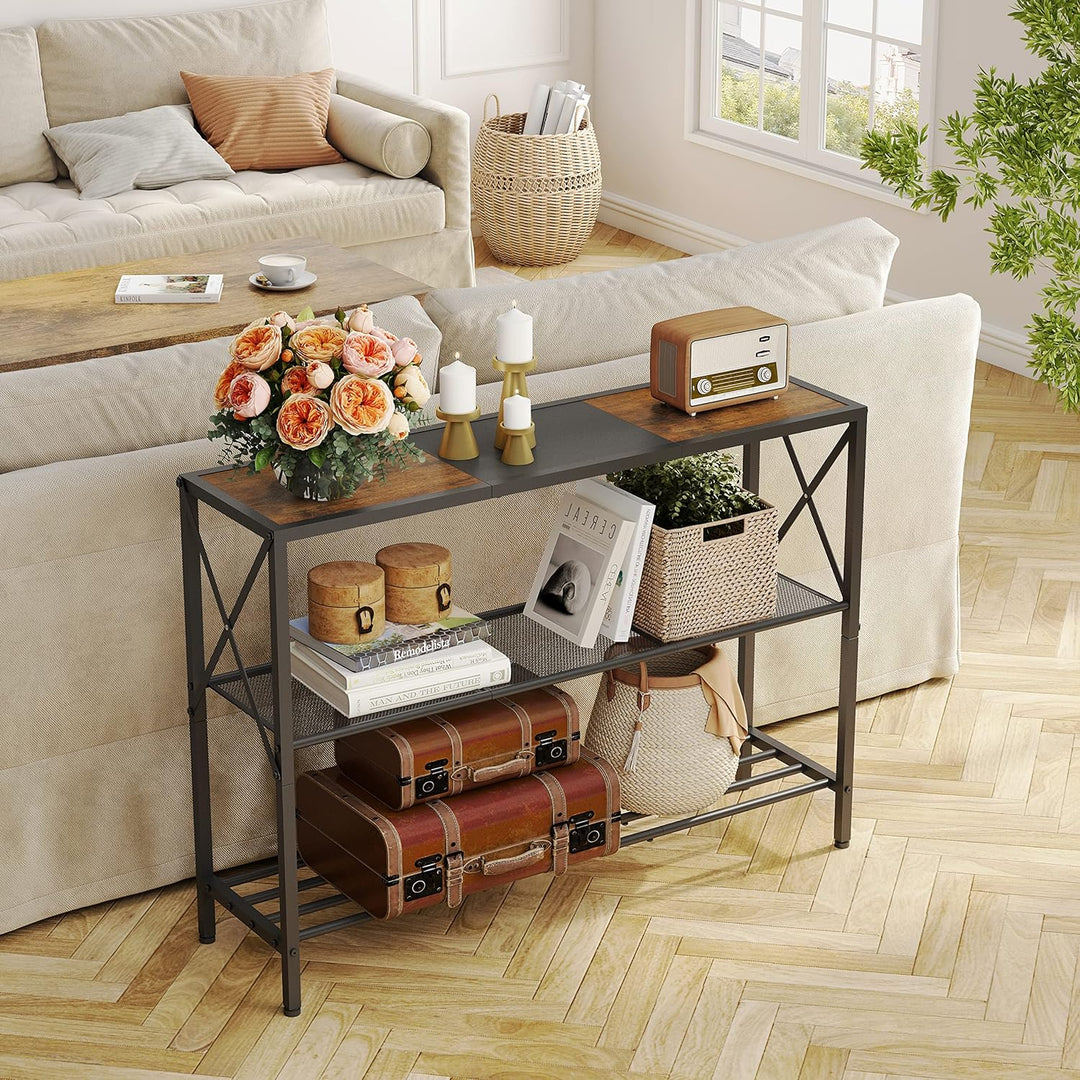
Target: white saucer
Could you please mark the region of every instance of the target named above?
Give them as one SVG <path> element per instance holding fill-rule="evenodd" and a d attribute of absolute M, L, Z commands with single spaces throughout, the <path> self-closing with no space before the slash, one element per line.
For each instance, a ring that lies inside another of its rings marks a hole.
<path fill-rule="evenodd" d="M 309 287 L 317 281 L 317 275 L 306 270 L 297 274 L 296 278 L 293 283 L 285 285 L 264 284 L 260 279 L 261 275 L 257 273 L 250 276 L 248 280 L 255 287 L 265 291 L 277 292 L 282 291 L 295 291 Z"/>

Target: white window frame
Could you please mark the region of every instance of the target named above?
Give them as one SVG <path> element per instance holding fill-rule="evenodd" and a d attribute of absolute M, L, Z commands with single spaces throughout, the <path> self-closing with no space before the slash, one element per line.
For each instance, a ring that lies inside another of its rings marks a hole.
<path fill-rule="evenodd" d="M 715 47 L 717 0 L 687 0 L 686 139 L 896 205 L 911 206 L 884 186 L 875 173 L 860 169 L 860 161 L 822 147 L 825 114 L 824 65 L 828 29 L 835 29 L 872 41 L 871 74 L 876 70 L 876 42 L 909 44 L 894 38 L 826 23 L 827 0 L 802 0 L 803 14 L 795 17 L 803 24 L 803 49 L 800 85 L 800 133 L 798 141 L 714 116 L 720 61 Z M 924 150 L 930 158 L 936 121 L 934 113 L 938 10 L 938 0 L 923 0 L 919 124 L 929 126 L 931 135 Z M 889 0 L 874 0 L 874 27 L 878 5 Z M 757 2 L 770 7 L 769 0 L 749 0 L 751 7 Z M 770 14 L 793 17 L 773 7 Z M 764 53 L 764 17 L 761 26 Z"/>

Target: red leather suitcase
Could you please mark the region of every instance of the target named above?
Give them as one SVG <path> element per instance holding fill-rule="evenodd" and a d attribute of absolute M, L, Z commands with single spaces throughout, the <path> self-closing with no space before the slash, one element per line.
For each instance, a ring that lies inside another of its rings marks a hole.
<path fill-rule="evenodd" d="M 557 686 L 549 686 L 389 725 L 335 741 L 335 760 L 341 771 L 392 809 L 403 810 L 421 802 L 455 795 L 488 784 L 577 761 L 580 749 L 579 716 L 573 699 Z"/>
<path fill-rule="evenodd" d="M 619 849 L 619 790 L 617 772 L 605 761 L 584 750 L 576 764 L 470 791 L 445 801 L 437 800 L 402 811 L 389 811 L 374 804 L 369 794 L 335 767 L 299 775 L 296 790 L 298 838 L 301 855 L 310 867 L 376 918 L 385 919 L 445 902 L 453 908 L 472 892 L 551 870 L 560 875 L 569 866 Z"/>

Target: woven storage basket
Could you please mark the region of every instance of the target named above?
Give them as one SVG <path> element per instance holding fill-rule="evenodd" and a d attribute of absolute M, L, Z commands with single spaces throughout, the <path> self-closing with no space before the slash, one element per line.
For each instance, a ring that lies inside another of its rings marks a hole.
<path fill-rule="evenodd" d="M 472 172 L 472 201 L 485 242 L 498 260 L 512 265 L 541 266 L 564 264 L 576 258 L 593 230 L 598 212 L 602 187 L 600 153 L 588 109 L 577 131 L 559 135 L 522 135 L 526 113 L 501 114 L 497 96 L 491 94 L 485 102 L 485 115 L 476 140 Z M 495 98 L 496 116 L 487 118 L 488 101 Z"/>
<path fill-rule="evenodd" d="M 711 706 L 702 691 L 701 679 L 693 672 L 711 656 L 710 650 L 693 650 L 655 658 L 646 663 L 604 674 L 584 738 L 585 746 L 615 765 L 619 773 L 622 809 L 646 814 L 671 815 L 693 814 L 717 802 L 735 779 L 740 757 L 727 737 L 718 737 L 705 729 Z M 644 682 L 648 704 L 643 710 L 639 691 Z M 631 754 L 636 726 L 640 729 L 637 748 Z"/>
<path fill-rule="evenodd" d="M 776 602 L 777 510 L 772 506 L 732 519 L 742 523 L 741 533 L 709 540 L 710 531 L 727 521 L 667 530 L 653 526 L 644 566 L 633 624 L 662 642 L 687 639 L 774 614 Z"/>

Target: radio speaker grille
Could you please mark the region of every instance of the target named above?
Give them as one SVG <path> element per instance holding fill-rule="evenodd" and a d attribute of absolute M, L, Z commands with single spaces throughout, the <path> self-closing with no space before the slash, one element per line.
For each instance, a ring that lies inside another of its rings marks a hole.
<path fill-rule="evenodd" d="M 657 383 L 659 391 L 673 398 L 676 394 L 676 360 L 677 350 L 675 344 L 670 341 L 663 339 L 659 341 L 657 367 Z"/>

